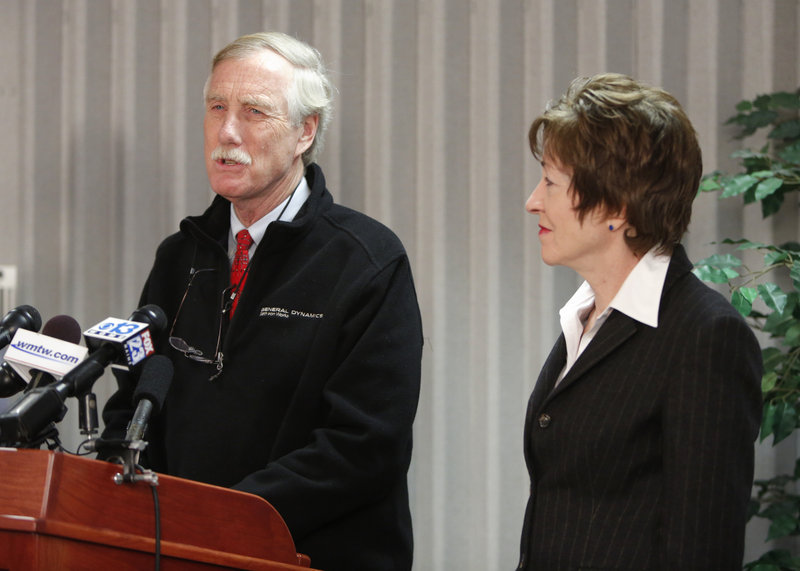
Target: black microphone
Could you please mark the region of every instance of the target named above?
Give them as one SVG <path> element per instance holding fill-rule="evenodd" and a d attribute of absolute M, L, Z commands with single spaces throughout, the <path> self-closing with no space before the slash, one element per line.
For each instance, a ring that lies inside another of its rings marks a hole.
<path fill-rule="evenodd" d="M 41 334 L 77 345 L 81 343 L 81 329 L 79 324 L 73 317 L 66 315 L 57 315 L 48 320 L 42 329 Z M 32 390 L 40 386 L 45 386 L 56 381 L 53 375 L 37 369 L 30 369 L 31 381 L 25 390 Z"/>
<path fill-rule="evenodd" d="M 7 398 L 13 396 L 27 387 L 27 383 L 13 368 L 8 362 L 3 362 L 0 366 L 0 398 Z"/>
<path fill-rule="evenodd" d="M 40 313 L 30 305 L 20 305 L 7 313 L 0 322 L 0 349 L 8 345 L 11 341 L 18 329 L 23 329 L 38 332 L 42 325 Z"/>
<path fill-rule="evenodd" d="M 139 380 L 133 395 L 133 403 L 136 403 L 136 409 L 127 430 L 125 440 L 134 441 L 142 439 L 151 416 L 159 413 L 163 405 L 173 377 L 173 366 L 171 360 L 162 355 L 153 355 L 145 361 Z"/>

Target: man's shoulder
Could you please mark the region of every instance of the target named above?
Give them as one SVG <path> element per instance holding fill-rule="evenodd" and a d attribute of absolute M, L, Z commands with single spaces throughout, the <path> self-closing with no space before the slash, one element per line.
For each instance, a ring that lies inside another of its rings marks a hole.
<path fill-rule="evenodd" d="M 186 235 L 180 231 L 176 231 L 163 239 L 159 244 L 157 248 L 157 255 L 179 251 L 186 247 L 188 241 Z"/>
<path fill-rule="evenodd" d="M 352 242 L 354 246 L 362 248 L 372 257 L 379 259 L 395 258 L 406 253 L 402 242 L 395 232 L 383 223 L 368 215 L 354 209 L 334 203 L 321 217 L 340 239 Z"/>

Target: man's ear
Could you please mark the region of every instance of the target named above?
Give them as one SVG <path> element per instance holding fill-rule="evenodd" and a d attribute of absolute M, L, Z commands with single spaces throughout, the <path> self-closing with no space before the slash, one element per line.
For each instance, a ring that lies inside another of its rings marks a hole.
<path fill-rule="evenodd" d="M 315 114 L 307 117 L 303 120 L 302 128 L 303 130 L 297 144 L 296 156 L 301 156 L 312 144 L 316 135 L 319 122 L 319 116 Z"/>

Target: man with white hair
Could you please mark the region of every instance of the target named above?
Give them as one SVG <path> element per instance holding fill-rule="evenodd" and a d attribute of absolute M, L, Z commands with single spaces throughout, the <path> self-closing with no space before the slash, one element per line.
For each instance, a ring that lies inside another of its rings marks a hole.
<path fill-rule="evenodd" d="M 332 87 L 318 53 L 308 45 L 282 33 L 244 35 L 217 53 L 205 89 L 205 160 L 210 186 L 217 195 L 204 214 L 182 220 L 179 231 L 161 243 L 139 303 L 163 307 L 171 326 L 167 339 L 160 340 L 158 350 L 172 359 L 176 371 L 162 413 L 149 424 L 144 462 L 155 471 L 257 494 L 274 505 L 286 521 L 299 551 L 311 557 L 312 566 L 328 571 L 366 569 L 409 570 L 413 546 L 407 482 L 412 443 L 412 426 L 419 395 L 422 327 L 409 261 L 400 240 L 386 227 L 364 215 L 334 203 L 315 158 L 331 113 Z M 119 376 L 120 388 L 104 408 L 105 439 L 124 434 L 135 378 Z"/>

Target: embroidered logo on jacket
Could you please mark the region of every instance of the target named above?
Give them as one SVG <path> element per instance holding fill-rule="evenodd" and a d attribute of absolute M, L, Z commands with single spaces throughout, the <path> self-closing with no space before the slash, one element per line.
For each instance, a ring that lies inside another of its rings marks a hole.
<path fill-rule="evenodd" d="M 292 318 L 313 319 L 322 319 L 325 315 L 322 313 L 315 313 L 294 309 L 278 307 L 271 307 L 267 306 L 261 308 L 259 317 L 274 317 L 286 319 Z"/>

